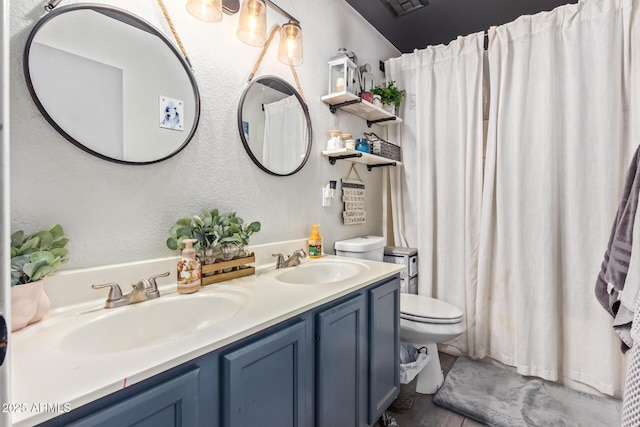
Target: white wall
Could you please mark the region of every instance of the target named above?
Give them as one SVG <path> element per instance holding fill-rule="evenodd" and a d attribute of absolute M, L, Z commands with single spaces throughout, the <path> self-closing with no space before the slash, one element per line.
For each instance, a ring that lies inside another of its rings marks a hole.
<path fill-rule="evenodd" d="M 10 129 L 9 114 L 9 95 L 8 91 L 9 83 L 9 33 L 8 29 L 9 17 L 9 0 L 0 0 L 0 142 L 0 245 L 0 265 L 4 266 L 0 268 L 0 316 L 9 324 L 10 288 L 10 276 L 8 266 L 10 261 L 9 240 L 10 229 L 9 212 L 9 174 L 9 133 Z M 11 385 L 11 351 L 7 351 L 4 363 L 0 367 L 0 402 L 12 402 L 10 395 Z M 11 425 L 11 413 L 0 413 L 0 425 Z M 8 335 L 9 343 L 11 339 L 11 331 Z"/>
<path fill-rule="evenodd" d="M 70 261 L 66 268 L 86 267 L 173 255 L 165 246 L 169 227 L 180 217 L 196 214 L 203 208 L 235 211 L 246 220 L 260 220 L 264 229 L 252 238 L 253 244 L 307 237 L 314 222 L 320 224 L 326 252 L 333 253 L 333 241 L 362 234 L 382 234 L 382 169 L 369 172 L 361 164 L 357 168 L 367 187 L 367 224 L 345 227 L 341 221 L 342 204 L 337 196 L 331 207 L 321 208 L 321 186 L 346 176 L 350 163 L 341 162 L 332 167 L 322 155 L 328 129 L 340 129 L 357 137 L 369 130 L 363 120 L 344 112 L 333 115 L 319 98 L 327 92 L 328 60 L 342 46 L 358 54 L 360 64 L 369 62 L 375 71 L 379 62 L 400 53 L 342 0 L 277 0 L 276 4 L 301 21 L 304 41 L 304 64 L 297 68 L 310 112 L 313 130 L 313 147 L 309 161 L 299 173 L 289 177 L 273 177 L 257 169 L 245 152 L 238 134 L 236 116 L 237 103 L 260 49 L 244 45 L 235 37 L 238 15 L 224 15 L 222 23 L 210 24 L 199 21 L 187 14 L 184 0 L 165 1 L 193 65 L 202 100 L 200 125 L 192 142 L 177 156 L 158 164 L 143 166 L 118 165 L 88 155 L 59 136 L 37 110 L 27 90 L 22 69 L 22 53 L 29 33 L 43 12 L 42 0 L 12 1 L 11 12 L 11 229 L 30 232 L 59 222 L 70 239 Z M 103 2 L 129 10 L 170 35 L 169 29 L 156 2 L 152 0 L 115 0 Z M 277 35 L 257 74 L 278 75 L 296 86 L 289 68 L 277 62 Z M 286 22 L 283 17 L 270 10 L 268 17 L 269 26 Z M 376 70 L 378 82 L 384 79 Z"/>

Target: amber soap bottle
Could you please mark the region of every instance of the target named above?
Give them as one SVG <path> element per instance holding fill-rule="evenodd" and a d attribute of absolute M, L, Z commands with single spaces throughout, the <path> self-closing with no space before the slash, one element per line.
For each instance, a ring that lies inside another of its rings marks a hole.
<path fill-rule="evenodd" d="M 308 240 L 308 253 L 310 258 L 318 258 L 322 256 L 322 238 L 319 233 L 319 225 L 315 224 L 312 226 L 312 230 L 311 235 Z"/>

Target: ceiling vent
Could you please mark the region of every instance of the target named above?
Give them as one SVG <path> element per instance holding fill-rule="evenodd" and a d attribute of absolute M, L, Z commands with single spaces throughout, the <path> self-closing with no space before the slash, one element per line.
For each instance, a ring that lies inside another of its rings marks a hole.
<path fill-rule="evenodd" d="M 419 9 L 429 4 L 428 0 L 381 0 L 387 7 L 394 16 L 398 17 L 402 16 Z"/>

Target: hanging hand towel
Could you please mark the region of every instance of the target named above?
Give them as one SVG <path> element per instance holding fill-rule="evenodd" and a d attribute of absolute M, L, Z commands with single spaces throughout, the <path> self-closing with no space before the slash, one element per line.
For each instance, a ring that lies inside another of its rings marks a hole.
<path fill-rule="evenodd" d="M 619 206 L 601 268 L 595 287 L 596 297 L 600 303 L 614 318 L 614 328 L 623 342 L 621 348 L 624 353 L 634 344 L 630 334 L 631 325 L 633 320 L 633 312 L 620 304 L 620 297 L 624 287 L 629 267 L 632 250 L 634 222 L 638 205 L 638 200 L 640 189 L 640 147 L 638 147 L 627 172 L 622 198 Z"/>

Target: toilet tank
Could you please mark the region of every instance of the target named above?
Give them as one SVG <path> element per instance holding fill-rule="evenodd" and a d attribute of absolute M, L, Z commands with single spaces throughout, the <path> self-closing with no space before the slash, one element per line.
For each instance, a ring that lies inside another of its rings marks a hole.
<path fill-rule="evenodd" d="M 379 236 L 363 236 L 355 238 L 341 241 L 336 241 L 334 247 L 337 255 L 347 257 L 370 260 L 382 262 L 384 255 L 384 249 L 386 242 L 386 238 Z"/>

